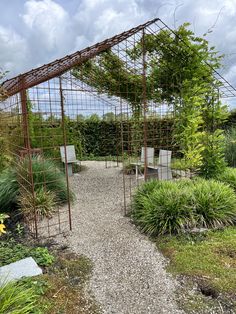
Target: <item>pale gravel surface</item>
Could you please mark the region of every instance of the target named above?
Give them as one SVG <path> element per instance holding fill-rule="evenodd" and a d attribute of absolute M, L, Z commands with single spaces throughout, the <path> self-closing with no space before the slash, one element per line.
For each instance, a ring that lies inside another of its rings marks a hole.
<path fill-rule="evenodd" d="M 156 248 L 154 244 L 138 231 L 136 227 L 130 223 L 129 218 L 123 216 L 122 210 L 123 202 L 123 192 L 121 168 L 104 168 L 104 162 L 97 162 L 91 161 L 82 163 L 89 168 L 73 177 L 73 188 L 77 195 L 77 203 L 72 207 L 73 227 L 73 233 L 63 240 L 77 253 L 85 255 L 91 259 L 94 265 L 93 274 L 87 288 L 94 296 L 97 302 L 101 305 L 102 313 L 109 314 L 145 314 L 184 313 L 177 308 L 174 298 L 174 291 L 178 289 L 177 282 L 165 272 L 166 261 Z"/>

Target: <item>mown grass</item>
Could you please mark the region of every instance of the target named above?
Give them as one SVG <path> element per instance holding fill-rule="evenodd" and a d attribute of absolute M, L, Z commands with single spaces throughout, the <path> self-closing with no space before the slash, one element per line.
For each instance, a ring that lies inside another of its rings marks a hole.
<path fill-rule="evenodd" d="M 224 230 L 214 231 L 210 231 L 206 234 L 159 237 L 156 241 L 157 245 L 161 250 L 170 260 L 168 267 L 169 271 L 176 275 L 182 275 L 189 276 L 203 282 L 213 289 L 220 293 L 226 293 L 236 298 L 236 229 L 233 227 L 229 227 Z"/>

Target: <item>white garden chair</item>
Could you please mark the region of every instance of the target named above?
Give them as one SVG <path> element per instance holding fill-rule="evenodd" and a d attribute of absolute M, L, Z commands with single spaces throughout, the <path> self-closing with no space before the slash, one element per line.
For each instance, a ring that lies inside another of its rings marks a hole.
<path fill-rule="evenodd" d="M 141 152 L 141 156 L 140 161 L 139 161 L 135 163 L 131 163 L 131 165 L 135 166 L 135 171 L 136 179 L 137 181 L 139 177 L 140 167 L 144 166 L 145 162 L 145 147 L 142 147 Z M 154 148 L 150 147 L 146 147 L 146 151 L 147 165 L 154 165 Z M 140 178 L 144 176 L 143 175 L 142 173 Z"/>
<path fill-rule="evenodd" d="M 60 150 L 61 158 L 62 161 L 65 165 L 65 167 L 67 162 L 67 166 L 68 176 L 72 176 L 73 174 L 72 166 L 73 164 L 77 164 L 77 165 L 81 166 L 81 162 L 78 160 L 77 160 L 76 156 L 75 149 L 74 145 L 69 145 L 65 146 L 60 146 Z"/>
<path fill-rule="evenodd" d="M 147 166 L 148 170 L 148 171 L 150 174 L 158 172 L 157 173 L 159 181 L 160 180 L 172 180 L 171 161 L 171 159 L 172 151 L 168 150 L 164 150 L 160 149 L 159 154 L 159 158 L 157 166 Z"/>

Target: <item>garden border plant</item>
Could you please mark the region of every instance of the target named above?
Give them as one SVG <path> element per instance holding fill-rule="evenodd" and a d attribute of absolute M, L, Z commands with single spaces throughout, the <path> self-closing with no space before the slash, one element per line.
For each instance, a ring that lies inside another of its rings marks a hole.
<path fill-rule="evenodd" d="M 65 175 L 52 160 L 47 160 L 40 156 L 36 156 L 32 158 L 33 177 L 36 196 L 36 210 L 39 217 L 51 217 L 56 205 L 65 203 L 68 198 L 68 193 Z M 29 160 L 26 159 L 22 161 L 17 167 L 5 169 L 0 175 L 0 206 L 1 210 L 10 213 L 17 209 L 21 209 L 22 205 L 22 212 L 28 214 L 33 211 L 32 200 L 32 195 L 30 186 L 26 189 L 21 188 L 21 183 L 20 181 L 23 177 L 26 182 L 30 181 L 28 178 L 29 174 L 28 170 Z M 74 199 L 74 194 L 70 191 L 69 197 L 71 201 Z"/>
<path fill-rule="evenodd" d="M 134 195 L 132 207 L 132 216 L 136 224 L 140 226 L 142 231 L 152 236 L 160 234 L 173 234 L 191 231 L 193 227 L 202 228 L 218 228 L 235 224 L 236 222 L 236 195 L 233 189 L 225 183 L 214 180 L 207 180 L 198 178 L 194 180 L 184 179 L 173 181 L 150 181 L 145 183 L 139 187 Z"/>

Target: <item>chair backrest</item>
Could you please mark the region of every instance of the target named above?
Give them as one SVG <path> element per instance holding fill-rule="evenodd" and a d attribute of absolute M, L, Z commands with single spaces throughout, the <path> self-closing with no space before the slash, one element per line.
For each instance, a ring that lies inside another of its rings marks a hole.
<path fill-rule="evenodd" d="M 75 148 L 74 145 L 67 145 L 66 147 L 67 163 L 75 162 L 76 160 Z M 65 146 L 60 146 L 60 151 L 62 163 L 63 161 L 65 164 Z"/>
<path fill-rule="evenodd" d="M 160 149 L 159 154 L 159 160 L 158 164 L 162 166 L 170 166 L 171 164 L 171 157 L 172 151 L 166 150 L 164 150 Z"/>
<path fill-rule="evenodd" d="M 147 155 L 147 164 L 154 164 L 154 148 L 150 147 L 146 147 Z M 142 147 L 141 156 L 141 162 L 144 163 L 145 163 L 145 147 Z"/>

